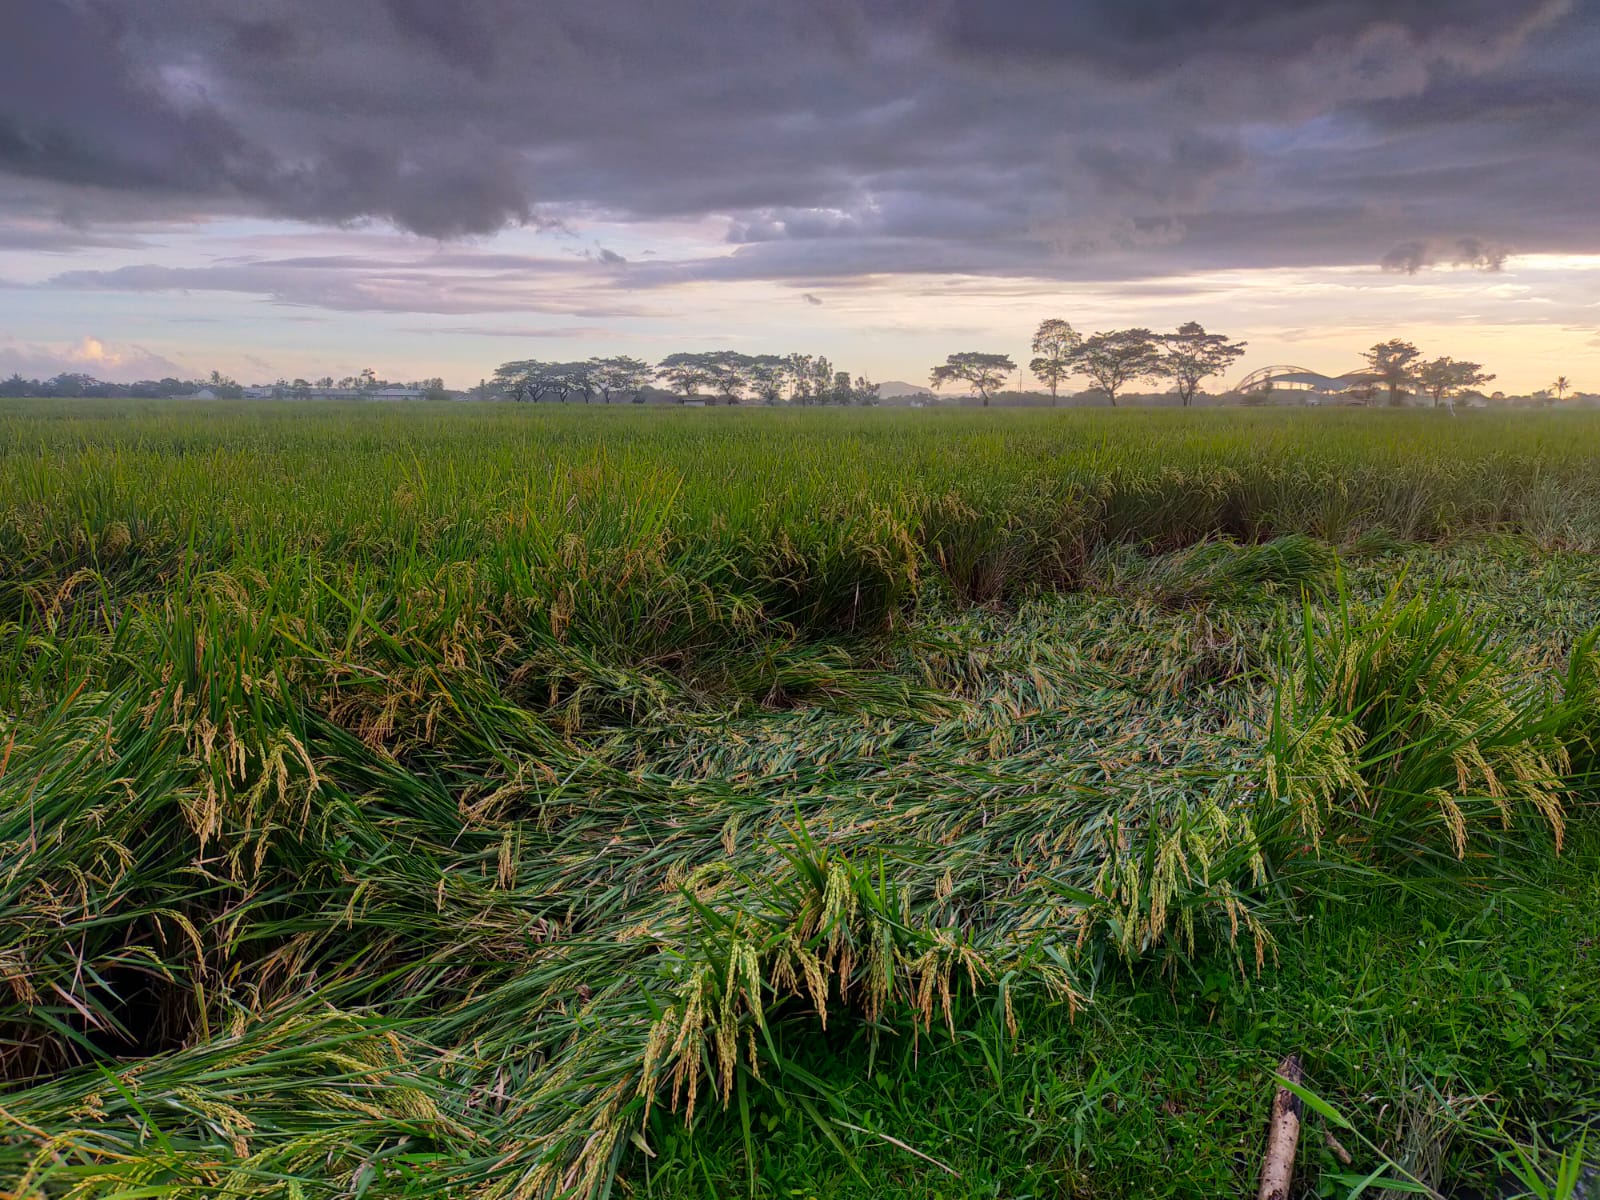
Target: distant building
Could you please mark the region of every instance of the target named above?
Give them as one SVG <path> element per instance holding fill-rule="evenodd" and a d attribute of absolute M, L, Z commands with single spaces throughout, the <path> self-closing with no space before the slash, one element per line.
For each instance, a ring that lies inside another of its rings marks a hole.
<path fill-rule="evenodd" d="M 215 392 L 208 388 L 200 388 L 185 398 L 199 400 L 215 400 L 217 397 Z"/>
<path fill-rule="evenodd" d="M 425 393 L 422 389 L 402 387 L 385 387 L 366 393 L 359 393 L 375 400 L 416 400 L 425 398 Z"/>
<path fill-rule="evenodd" d="M 1371 373 L 1363 370 L 1351 371 L 1339 376 L 1330 376 L 1302 367 L 1287 365 L 1275 365 L 1254 370 L 1232 388 L 1230 392 L 1249 401 L 1274 401 L 1300 403 L 1312 406 L 1330 403 L 1367 402 L 1378 385 Z"/>

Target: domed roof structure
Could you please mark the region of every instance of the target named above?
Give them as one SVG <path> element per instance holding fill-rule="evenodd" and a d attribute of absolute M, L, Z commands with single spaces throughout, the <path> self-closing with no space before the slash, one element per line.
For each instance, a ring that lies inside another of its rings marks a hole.
<path fill-rule="evenodd" d="M 1312 392 L 1329 395 L 1341 394 L 1370 381 L 1370 375 L 1361 371 L 1353 371 L 1340 376 L 1329 376 L 1304 367 L 1280 364 L 1257 369 L 1238 382 L 1232 390 L 1237 393 L 1248 394 L 1282 388 L 1287 390 Z"/>

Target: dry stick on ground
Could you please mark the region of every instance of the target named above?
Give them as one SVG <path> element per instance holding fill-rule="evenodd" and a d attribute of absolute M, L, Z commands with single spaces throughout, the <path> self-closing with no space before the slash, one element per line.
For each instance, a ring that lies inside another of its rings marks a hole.
<path fill-rule="evenodd" d="M 1324 1130 L 1324 1137 L 1325 1143 L 1341 1164 L 1347 1168 L 1353 1164 L 1353 1157 L 1349 1151 L 1330 1130 Z"/>
<path fill-rule="evenodd" d="M 1267 1148 L 1263 1164 L 1258 1200 L 1288 1200 L 1293 1167 L 1300 1127 L 1301 1101 L 1294 1093 L 1281 1086 L 1276 1091 L 1269 1126 Z M 1291 1054 L 1280 1063 L 1278 1076 L 1298 1085 L 1303 1079 L 1301 1064 L 1297 1055 Z"/>

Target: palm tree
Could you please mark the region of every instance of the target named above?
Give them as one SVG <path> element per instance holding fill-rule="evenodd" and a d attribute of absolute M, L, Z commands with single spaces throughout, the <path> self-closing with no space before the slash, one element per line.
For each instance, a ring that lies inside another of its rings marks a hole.
<path fill-rule="evenodd" d="M 1571 389 L 1570 379 L 1563 374 L 1551 385 L 1551 389 L 1555 392 L 1558 402 L 1563 399 L 1566 392 Z"/>

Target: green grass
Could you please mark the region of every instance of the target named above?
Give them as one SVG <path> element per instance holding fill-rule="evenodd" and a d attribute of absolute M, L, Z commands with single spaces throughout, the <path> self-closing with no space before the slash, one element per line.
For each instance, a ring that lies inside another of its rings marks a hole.
<path fill-rule="evenodd" d="M 634 1195 L 668 1197 L 748 1194 L 779 1196 L 1213 1196 L 1250 1194 L 1259 1165 L 1273 1070 L 1286 1047 L 1299 1049 L 1316 1092 L 1338 1098 L 1362 1134 L 1404 1161 L 1406 1122 L 1425 1121 L 1445 1160 L 1430 1182 L 1497 1173 L 1490 1134 L 1496 1117 L 1512 1108 L 1557 1116 L 1558 1124 L 1595 1117 L 1596 956 L 1600 954 L 1596 847 L 1592 838 L 1515 893 L 1450 904 L 1376 903 L 1368 913 L 1353 912 L 1360 900 L 1316 905 L 1279 941 L 1280 964 L 1258 979 L 1204 963 L 1170 978 L 1116 972 L 1074 1021 L 1058 1008 L 1025 1011 L 1015 1040 L 991 1005 L 976 1002 L 962 1012 L 956 1032 L 879 1050 L 875 1074 L 862 1070 L 870 1055 L 860 1036 L 826 1039 L 813 1028 L 796 1031 L 783 1048 L 794 1064 L 748 1094 L 754 1138 L 746 1144 L 737 1106 L 688 1133 L 668 1117 L 654 1118 L 647 1137 L 656 1157 L 628 1181 Z M 1314 1117 L 1305 1130 L 1302 1175 L 1366 1174 L 1383 1163 L 1351 1134 Z M 1323 1141 L 1332 1131 L 1356 1159 L 1346 1168 Z M 940 1161 L 952 1175 L 886 1140 L 884 1134 Z M 1351 1189 L 1324 1182 L 1323 1194 L 1343 1196 Z"/>
<path fill-rule="evenodd" d="M 1595 799 L 1600 608 L 1600 419 L 1583 414 L 612 411 L 24 402 L 0 410 L 0 1175 L 18 1196 L 962 1195 L 1220 1195 L 1249 1190 L 1277 1059 L 1299 1051 L 1318 1094 L 1351 1116 L 1350 1165 L 1308 1133 L 1300 1177 L 1313 1192 L 1342 1196 L 1386 1161 L 1435 1188 L 1486 1187 L 1516 1144 L 1544 1161 L 1596 1118 Z"/>

